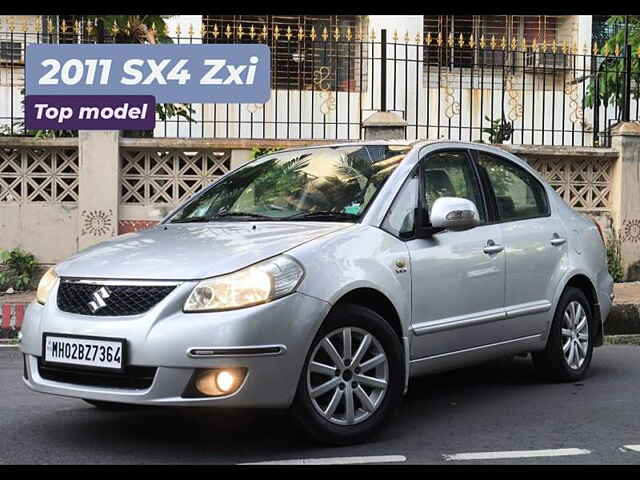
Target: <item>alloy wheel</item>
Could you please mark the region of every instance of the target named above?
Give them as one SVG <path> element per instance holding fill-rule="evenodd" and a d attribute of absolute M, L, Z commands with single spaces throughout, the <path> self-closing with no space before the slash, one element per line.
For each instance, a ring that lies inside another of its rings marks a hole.
<path fill-rule="evenodd" d="M 561 332 L 562 336 L 562 346 L 565 359 L 569 367 L 575 370 L 580 369 L 586 359 L 589 345 L 589 330 L 587 313 L 580 303 L 574 300 L 569 303 L 565 309 L 563 323 Z"/>
<path fill-rule="evenodd" d="M 322 338 L 313 351 L 307 369 L 307 392 L 316 411 L 329 422 L 340 425 L 348 425 L 360 423 L 373 415 L 381 404 L 388 388 L 389 376 L 388 359 L 379 341 L 369 332 L 363 329 L 354 327 L 344 327 L 333 331 Z"/>

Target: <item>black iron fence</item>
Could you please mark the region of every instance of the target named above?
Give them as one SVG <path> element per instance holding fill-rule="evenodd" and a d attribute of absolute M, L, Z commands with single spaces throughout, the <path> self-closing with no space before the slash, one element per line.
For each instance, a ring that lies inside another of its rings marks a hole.
<path fill-rule="evenodd" d="M 266 43 L 272 50 L 272 97 L 266 104 L 174 104 L 159 107 L 155 132 L 142 133 L 149 136 L 263 139 L 324 139 L 353 140 L 363 137 L 363 121 L 376 110 L 394 111 L 407 122 L 406 135 L 408 139 L 445 138 L 493 143 L 608 146 L 611 126 L 623 119 L 638 120 L 640 92 L 640 51 L 632 51 L 621 45 L 578 45 L 561 41 L 520 38 L 459 36 L 431 33 L 412 35 L 384 31 L 375 32 L 357 28 L 314 29 L 212 24 L 199 30 L 177 31 L 165 40 L 177 43 Z M 0 32 L 0 135 L 60 135 L 54 132 L 25 131 L 23 106 L 25 46 L 32 43 L 109 43 L 128 39 L 119 32 L 97 31 L 90 22 L 77 24 L 52 31 L 48 25 L 19 26 Z M 137 39 L 157 41 L 159 36 L 147 35 Z M 141 135 L 134 131 L 124 135 Z"/>

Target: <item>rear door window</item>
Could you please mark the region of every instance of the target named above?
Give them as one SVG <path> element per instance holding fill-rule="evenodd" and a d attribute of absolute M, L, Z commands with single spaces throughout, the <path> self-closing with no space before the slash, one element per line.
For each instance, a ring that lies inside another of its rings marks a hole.
<path fill-rule="evenodd" d="M 549 203 L 544 188 L 538 180 L 529 173 L 512 162 L 484 152 L 478 151 L 477 156 L 478 168 L 486 173 L 494 192 L 499 216 L 501 221 L 512 221 L 545 216 L 549 214 Z"/>

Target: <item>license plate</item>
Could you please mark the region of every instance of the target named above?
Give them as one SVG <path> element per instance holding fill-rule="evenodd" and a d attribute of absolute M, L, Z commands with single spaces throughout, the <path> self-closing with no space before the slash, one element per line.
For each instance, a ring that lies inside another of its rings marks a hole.
<path fill-rule="evenodd" d="M 123 370 L 124 340 L 119 339 L 73 336 L 50 334 L 44 334 L 44 363 L 50 363 L 72 365 L 80 367 L 115 370 Z"/>

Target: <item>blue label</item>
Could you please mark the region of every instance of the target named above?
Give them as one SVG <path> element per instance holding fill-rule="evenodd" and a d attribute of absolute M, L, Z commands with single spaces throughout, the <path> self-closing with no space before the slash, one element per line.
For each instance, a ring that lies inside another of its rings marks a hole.
<path fill-rule="evenodd" d="M 201 103 L 266 103 L 270 97 L 270 48 L 263 44 L 213 45 L 207 44 L 190 45 L 176 44 L 146 45 L 122 44 L 28 44 L 26 52 L 26 95 L 153 95 L 158 103 L 170 102 Z"/>

